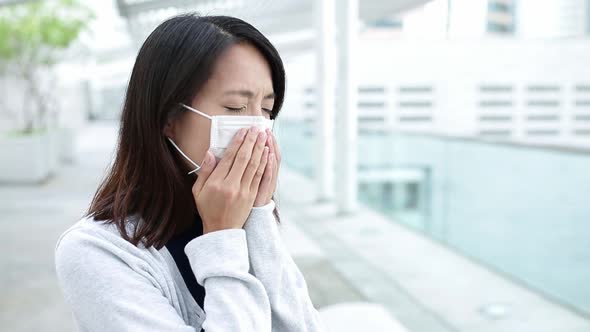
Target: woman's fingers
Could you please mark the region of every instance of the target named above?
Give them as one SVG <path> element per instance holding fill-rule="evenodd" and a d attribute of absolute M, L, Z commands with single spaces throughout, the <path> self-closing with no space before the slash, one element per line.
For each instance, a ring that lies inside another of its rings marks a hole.
<path fill-rule="evenodd" d="M 258 188 L 258 194 L 255 201 L 255 206 L 261 206 L 267 204 L 271 200 L 276 189 L 280 159 L 280 154 L 277 142 L 270 130 L 267 130 L 269 137 L 268 141 L 269 155 L 267 166 Z"/>
<path fill-rule="evenodd" d="M 280 150 L 277 143 L 276 139 L 274 135 L 273 136 L 271 131 L 271 141 L 272 149 L 271 153 L 274 153 L 277 161 L 276 165 L 277 167 L 280 163 L 281 159 L 281 155 Z"/>
<path fill-rule="evenodd" d="M 264 185 L 267 181 L 269 170 L 273 166 L 268 167 L 271 163 L 271 158 L 269 158 L 269 147 L 265 146 L 262 154 L 261 161 L 257 169 L 251 182 L 250 191 L 253 192 L 259 192 L 264 190 Z"/>
<path fill-rule="evenodd" d="M 281 157 L 277 142 L 275 137 L 269 129 L 267 129 L 267 133 L 268 132 L 270 137 L 269 142 L 270 154 L 274 157 L 275 161 L 273 167 L 274 165 L 275 183 L 276 181 L 276 174 L 278 174 L 278 169 L 280 164 L 281 158 L 280 160 Z"/>
<path fill-rule="evenodd" d="M 273 135 L 271 130 L 267 128 L 266 130 L 267 134 L 270 138 L 268 141 L 269 144 L 268 145 L 270 150 L 269 153 L 274 153 L 274 140 Z"/>
<path fill-rule="evenodd" d="M 232 166 L 235 156 L 237 152 L 240 148 L 244 140 L 247 133 L 247 128 L 242 128 L 237 132 L 232 141 L 228 147 L 215 170 L 214 176 L 219 176 L 223 179 L 227 176 Z"/>
<path fill-rule="evenodd" d="M 196 197 L 199 194 L 210 175 L 215 168 L 216 161 L 214 155 L 209 151 L 207 151 L 204 159 L 202 163 L 201 167 L 197 173 L 197 179 L 194 184 L 192 188 L 193 195 Z"/>
<path fill-rule="evenodd" d="M 255 127 L 251 127 L 248 131 L 244 140 L 241 146 L 237 152 L 234 159 L 226 179 L 233 183 L 240 184 L 242 177 L 247 166 L 251 158 L 254 145 L 257 143 L 260 130 Z M 255 162 L 259 163 L 259 160 Z"/>
<path fill-rule="evenodd" d="M 254 146 L 251 157 L 248 163 L 243 175 L 241 179 L 241 183 L 242 187 L 249 189 L 255 174 L 259 168 L 261 161 L 261 156 L 263 155 L 263 151 L 268 148 L 265 145 L 267 141 L 267 135 L 265 131 L 261 131 Z"/>

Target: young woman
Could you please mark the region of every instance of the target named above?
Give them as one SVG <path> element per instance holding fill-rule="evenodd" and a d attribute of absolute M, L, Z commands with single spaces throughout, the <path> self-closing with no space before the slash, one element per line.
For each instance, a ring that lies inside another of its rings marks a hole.
<path fill-rule="evenodd" d="M 115 160 L 97 192 L 85 217 L 63 233 L 56 244 L 55 259 L 57 275 L 65 298 L 81 331 L 298 331 L 323 331 L 318 313 L 311 303 L 304 278 L 281 242 L 277 226 L 278 213 L 273 199 L 281 157 L 280 152 L 269 126 L 281 110 L 285 89 L 285 72 L 278 52 L 260 32 L 243 20 L 221 16 L 198 16 L 191 14 L 171 18 L 156 28 L 141 47 L 134 66 L 126 94 Z"/>

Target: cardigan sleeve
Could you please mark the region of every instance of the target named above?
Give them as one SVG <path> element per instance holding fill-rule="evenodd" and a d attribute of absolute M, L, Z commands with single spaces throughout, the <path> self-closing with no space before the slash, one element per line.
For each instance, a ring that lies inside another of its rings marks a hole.
<path fill-rule="evenodd" d="M 306 282 L 302 274 L 290 255 L 280 236 L 277 222 L 273 214 L 275 204 L 273 200 L 267 205 L 253 208 L 244 226 L 248 243 L 251 271 L 263 284 L 270 302 L 272 315 L 272 331 L 325 331 L 320 319 L 320 315 L 313 305 L 309 296 Z"/>
<path fill-rule="evenodd" d="M 249 273 L 249 267 L 248 250 L 245 231 L 241 229 L 226 229 L 205 234 L 194 239 L 186 245 L 185 250 L 198 283 L 204 287 L 206 294 L 203 308 L 207 315 L 203 325 L 204 331 L 271 331 L 271 317 L 270 304 L 262 283 Z"/>

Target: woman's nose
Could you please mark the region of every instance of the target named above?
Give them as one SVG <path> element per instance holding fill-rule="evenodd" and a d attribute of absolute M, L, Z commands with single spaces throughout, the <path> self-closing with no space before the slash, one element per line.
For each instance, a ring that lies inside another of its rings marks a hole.
<path fill-rule="evenodd" d="M 251 111 L 250 115 L 257 116 L 263 116 L 264 114 L 261 106 L 251 107 Z"/>

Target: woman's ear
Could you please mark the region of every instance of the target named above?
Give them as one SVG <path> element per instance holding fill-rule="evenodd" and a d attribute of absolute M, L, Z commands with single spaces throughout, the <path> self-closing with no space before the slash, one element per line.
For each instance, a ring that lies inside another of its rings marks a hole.
<path fill-rule="evenodd" d="M 175 126 L 174 125 L 175 121 L 171 120 L 168 120 L 163 129 L 163 132 L 164 136 L 169 138 L 174 139 L 175 137 L 175 129 L 174 131 Z"/>

